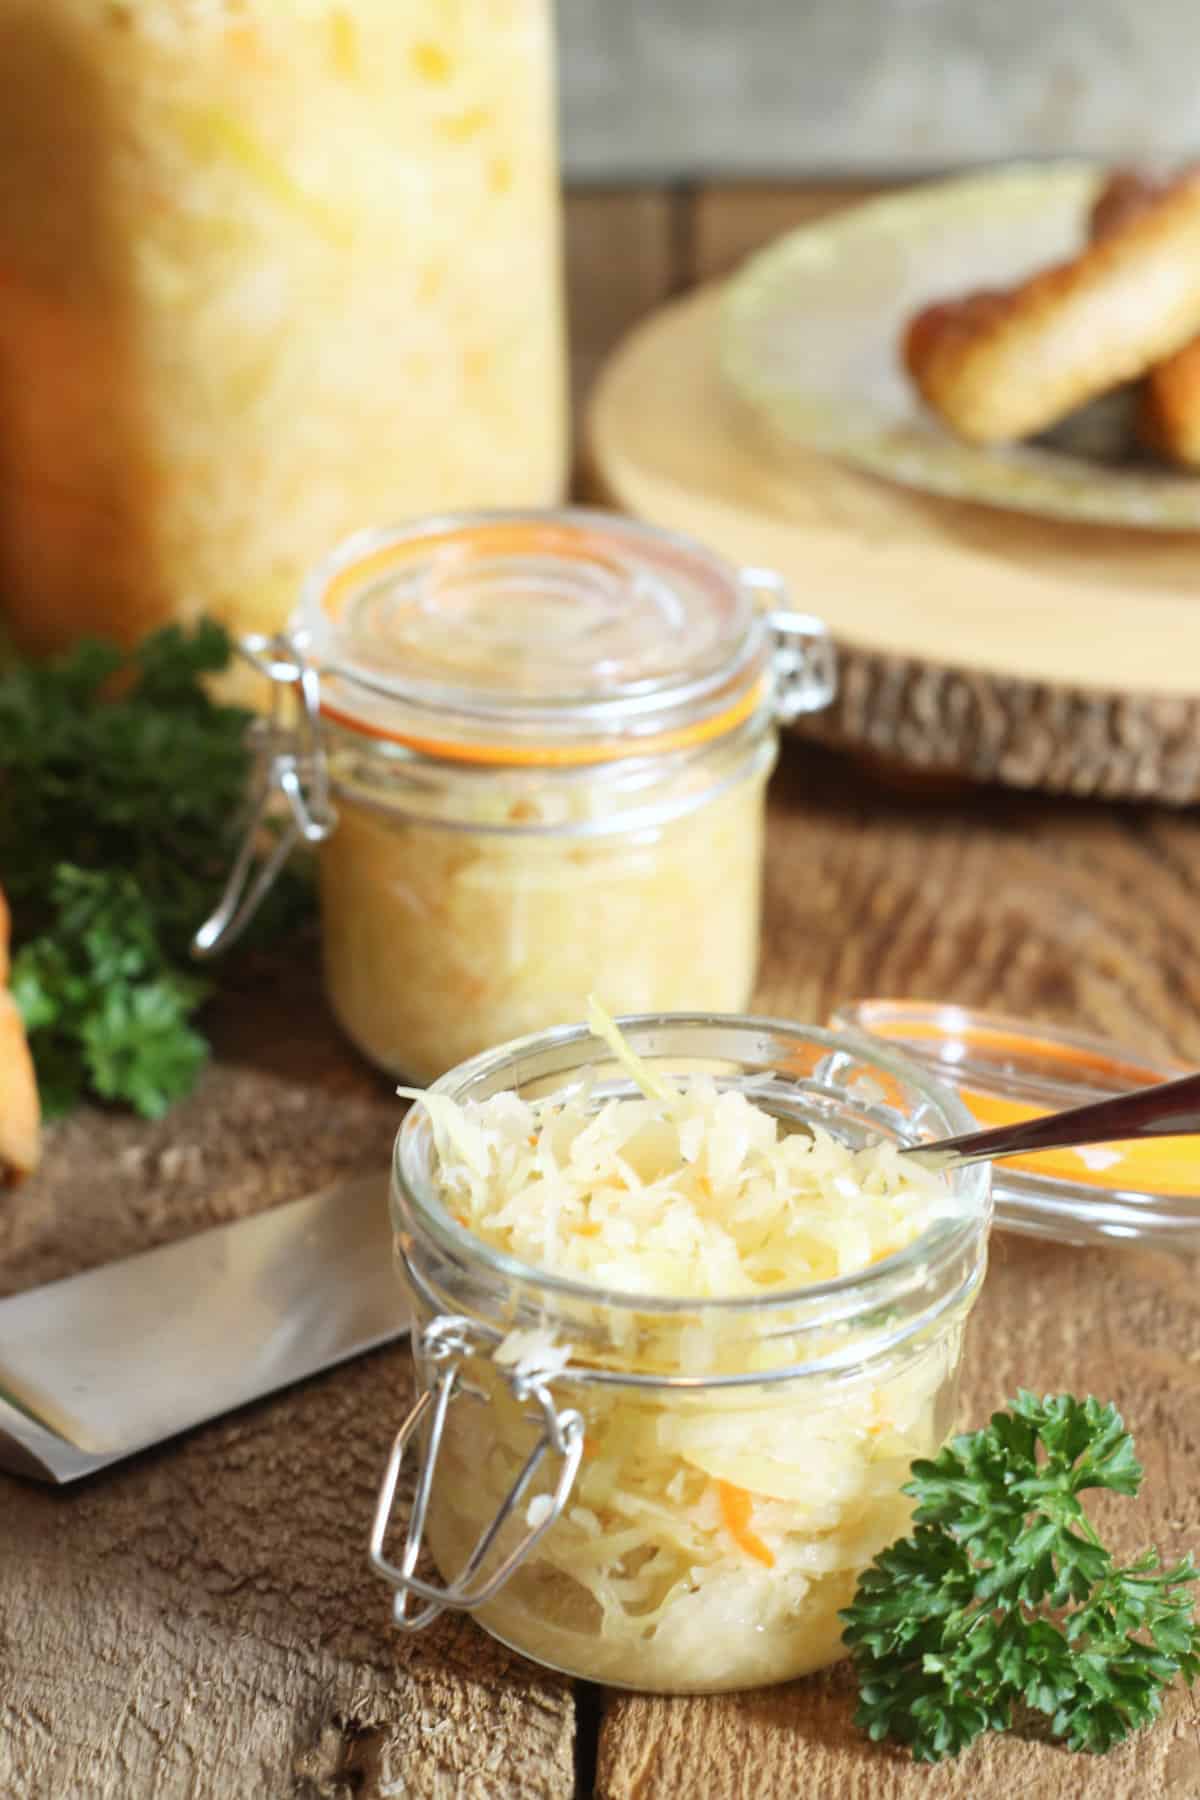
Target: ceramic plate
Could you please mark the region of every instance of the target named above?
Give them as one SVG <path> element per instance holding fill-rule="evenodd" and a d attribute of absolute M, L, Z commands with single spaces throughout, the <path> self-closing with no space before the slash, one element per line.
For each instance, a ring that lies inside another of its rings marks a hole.
<path fill-rule="evenodd" d="M 1076 253 L 1101 171 L 1091 163 L 1020 166 L 937 182 L 863 204 L 789 235 L 751 259 L 730 286 L 723 319 L 722 358 L 725 377 L 771 430 L 793 444 L 827 453 L 912 487 L 1021 511 L 1159 530 L 1200 529 L 1200 478 L 1155 463 L 1132 439 L 1130 395 L 1109 395 L 1037 439 L 1010 447 L 980 448 L 959 443 L 924 409 L 897 356 L 903 325 L 915 311 L 936 299 L 981 287 L 1007 286 L 1047 264 Z"/>

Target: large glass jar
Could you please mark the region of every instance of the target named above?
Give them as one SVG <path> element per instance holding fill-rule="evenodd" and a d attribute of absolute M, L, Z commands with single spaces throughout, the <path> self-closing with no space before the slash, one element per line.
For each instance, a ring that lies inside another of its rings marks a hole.
<path fill-rule="evenodd" d="M 306 695 L 303 723 L 315 733 L 306 764 L 319 849 L 324 972 L 331 1007 L 349 1037 L 384 1069 L 423 1082 L 492 1044 L 584 1014 L 589 992 L 622 1013 L 695 1005 L 734 1011 L 747 1005 L 757 964 L 766 780 L 775 761 L 778 717 L 825 704 L 833 691 L 828 643 L 817 621 L 781 610 L 779 589 L 759 572 L 734 571 L 692 542 L 609 515 L 581 511 L 444 520 L 355 538 L 313 574 L 292 628 L 290 662 L 270 666 Z M 294 755 L 286 749 L 268 780 L 297 777 Z M 228 905 L 201 947 L 212 948 L 230 915 Z"/>
<path fill-rule="evenodd" d="M 209 612 L 237 631 L 279 631 L 293 606 L 304 570 L 363 521 L 468 506 L 553 504 L 561 495 L 567 453 L 550 0 L 57 0 L 4 6 L 0 20 L 0 612 L 11 635 L 31 651 L 60 647 L 83 629 L 128 638 L 166 618 Z"/>
<path fill-rule="evenodd" d="M 901 1492 L 914 1458 L 932 1454 L 953 1427 L 964 1326 L 986 1268 L 990 1170 L 982 1163 L 952 1174 L 948 1208 L 906 1249 L 838 1281 L 721 1302 L 625 1295 L 542 1272 L 484 1244 L 450 1216 L 439 1195 L 430 1118 L 415 1106 L 397 1137 L 392 1200 L 399 1263 L 412 1309 L 418 1400 L 394 1444 L 372 1531 L 372 1561 L 396 1589 L 396 1621 L 414 1629 L 448 1607 L 471 1611 L 492 1634 L 533 1659 L 585 1679 L 658 1691 L 715 1691 L 791 1679 L 841 1656 L 839 1609 L 850 1603 L 860 1570 L 907 1529 L 912 1505 Z M 927 1141 L 969 1128 L 970 1116 L 954 1095 L 902 1057 L 854 1039 L 752 1018 L 673 1015 L 622 1022 L 628 1043 L 659 1073 L 703 1066 L 786 1118 L 815 1122 L 850 1143 Z M 570 1027 L 497 1049 L 448 1074 L 431 1091 L 464 1102 L 511 1089 L 530 1098 L 591 1077 L 596 1099 L 632 1091 L 605 1046 L 583 1029 Z M 398 1480 L 409 1444 L 419 1445 L 420 1470 L 400 1560 L 387 1545 Z M 515 1362 L 503 1352 L 517 1333 L 552 1346 Z M 442 1581 L 419 1559 L 427 1545 Z"/>

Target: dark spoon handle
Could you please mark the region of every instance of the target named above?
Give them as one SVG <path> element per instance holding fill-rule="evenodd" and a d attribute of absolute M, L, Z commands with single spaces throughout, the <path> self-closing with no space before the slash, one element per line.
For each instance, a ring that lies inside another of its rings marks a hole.
<path fill-rule="evenodd" d="M 910 1146 L 907 1152 L 942 1161 L 942 1157 L 959 1164 L 1056 1148 L 1132 1139 L 1200 1133 L 1200 1074 L 1194 1074 L 1027 1121 L 966 1134 L 926 1145 Z"/>

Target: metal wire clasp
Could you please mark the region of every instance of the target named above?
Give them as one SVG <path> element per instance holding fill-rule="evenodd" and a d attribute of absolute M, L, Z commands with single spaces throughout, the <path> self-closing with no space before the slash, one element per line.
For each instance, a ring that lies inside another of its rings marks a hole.
<path fill-rule="evenodd" d="M 550 1391 L 550 1377 L 543 1371 L 503 1371 L 517 1402 L 535 1401 L 542 1430 L 500 1508 L 483 1531 L 459 1575 L 441 1587 L 413 1574 L 421 1550 L 427 1513 L 448 1410 L 458 1392 L 483 1397 L 461 1380 L 463 1359 L 484 1352 L 492 1342 L 462 1317 L 440 1316 L 424 1329 L 414 1347 L 417 1357 L 434 1364 L 435 1378 L 419 1397 L 395 1437 L 378 1496 L 369 1545 L 371 1566 L 396 1590 L 393 1607 L 395 1624 L 411 1632 L 422 1628 L 447 1609 L 471 1611 L 494 1596 L 562 1514 L 578 1471 L 583 1450 L 584 1420 L 577 1410 L 558 1411 Z M 547 1511 L 532 1524 L 489 1576 L 480 1579 L 480 1570 L 501 1531 L 518 1506 L 547 1453 L 561 1457 L 561 1465 Z M 425 1421 L 429 1420 L 400 1561 L 396 1565 L 385 1557 L 384 1546 L 407 1446 Z M 413 1598 L 425 1602 L 415 1613 L 409 1610 Z"/>
<path fill-rule="evenodd" d="M 793 610 L 788 603 L 788 588 L 782 577 L 769 568 L 746 567 L 739 570 L 739 579 L 764 612 L 773 637 L 776 684 L 775 709 L 780 722 L 788 723 L 802 715 L 823 710 L 835 699 L 838 681 L 836 648 L 824 624 L 818 617 Z"/>
<path fill-rule="evenodd" d="M 290 853 L 301 841 L 315 845 L 330 836 L 338 821 L 329 796 L 328 774 L 320 734 L 320 678 L 317 669 L 305 662 L 288 636 L 246 636 L 238 646 L 240 654 L 271 683 L 271 714 L 252 728 L 255 768 L 248 795 L 239 850 L 217 908 L 193 935 L 193 955 L 204 959 L 231 945 L 241 935 Z M 263 829 L 279 796 L 287 803 L 283 826 L 264 852 Z"/>

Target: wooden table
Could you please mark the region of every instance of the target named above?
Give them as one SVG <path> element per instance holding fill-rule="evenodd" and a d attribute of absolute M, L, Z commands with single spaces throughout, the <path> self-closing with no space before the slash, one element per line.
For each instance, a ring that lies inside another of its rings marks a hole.
<path fill-rule="evenodd" d="M 387 1442 L 410 1392 L 407 1351 L 380 1352 L 62 1494 L 0 1477 L 0 1788 L 4 1800 L 240 1800 L 245 1797 L 471 1800 L 867 1800 L 1101 1800 L 1200 1797 L 1200 1716 L 1195 1699 L 1178 1692 L 1157 1729 L 1100 1762 L 1007 1737 L 930 1772 L 860 1740 L 851 1727 L 852 1686 L 844 1669 L 768 1693 L 672 1701 L 603 1692 L 533 1670 L 465 1622 L 447 1621 L 414 1640 L 391 1631 L 387 1593 L 365 1568 L 364 1538 Z M 1192 816 L 1074 804 L 994 792 L 905 793 L 819 750 L 790 746 L 772 789 L 761 1009 L 813 1021 L 856 994 L 921 995 L 995 1006 L 1121 1035 L 1132 1046 L 1200 1059 L 1200 828 Z M 220 1056 L 196 1094 L 157 1126 L 85 1112 L 49 1134 L 43 1172 L 0 1204 L 0 1292 L 19 1289 L 283 1200 L 385 1159 L 399 1111 L 388 1086 L 342 1045 L 322 1006 L 310 945 L 222 1002 L 214 1027 Z M 1116 1509 L 1122 1544 L 1156 1541 L 1168 1556 L 1200 1545 L 1200 1303 L 1195 1262 L 1151 1251 L 1078 1252 L 1000 1236 L 970 1334 L 962 1418 L 977 1423 L 1020 1384 L 1098 1393 L 1126 1411 L 1148 1471 L 1142 1499 Z M 692 193 L 588 193 L 573 200 L 569 222 L 577 378 L 583 385 L 614 338 L 639 312 L 832 199 L 828 194 L 709 190 Z"/>

